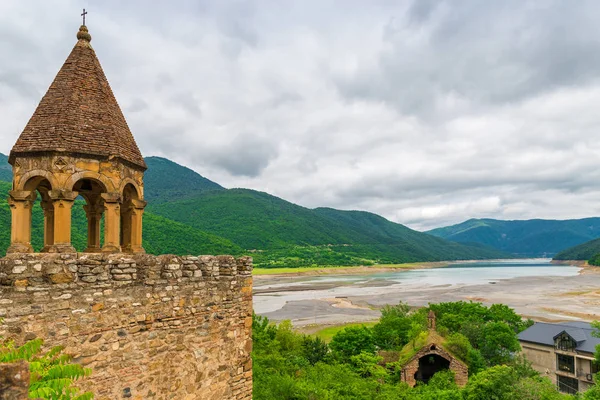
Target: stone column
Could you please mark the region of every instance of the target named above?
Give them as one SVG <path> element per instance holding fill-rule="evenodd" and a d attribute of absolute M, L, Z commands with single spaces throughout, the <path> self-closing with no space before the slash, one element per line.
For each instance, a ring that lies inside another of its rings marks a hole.
<path fill-rule="evenodd" d="M 11 210 L 11 244 L 6 253 L 32 253 L 33 249 L 31 245 L 31 219 L 33 202 L 36 196 L 35 192 L 29 191 L 22 191 L 10 190 L 8 202 Z"/>
<path fill-rule="evenodd" d="M 104 205 L 96 203 L 86 205 L 83 207 L 86 213 L 88 225 L 88 236 L 87 247 L 83 252 L 90 253 L 97 253 L 101 252 L 100 243 L 100 226 L 102 215 L 104 211 Z"/>
<path fill-rule="evenodd" d="M 44 246 L 41 252 L 48 252 L 49 248 L 54 244 L 54 206 L 50 199 L 41 201 L 41 206 L 43 210 L 44 216 Z"/>
<path fill-rule="evenodd" d="M 61 253 L 76 252 L 75 248 L 71 245 L 71 213 L 74 202 L 78 195 L 79 192 L 63 190 L 53 190 L 48 193 L 54 207 L 54 243 L 48 248 L 48 252 Z"/>
<path fill-rule="evenodd" d="M 124 252 L 133 253 L 146 253 L 142 245 L 142 221 L 145 205 L 146 207 L 147 201 L 132 199 L 128 212 L 124 215 L 128 220 L 127 233 L 124 228 L 123 234 L 127 239 L 126 247 L 122 248 Z M 125 239 L 124 244 L 125 246 Z"/>
<path fill-rule="evenodd" d="M 121 197 L 119 193 L 102 193 L 102 197 L 104 201 L 105 217 L 105 226 L 104 245 L 102 248 L 102 252 L 113 253 L 121 252 L 120 239 L 120 221 L 121 217 L 120 212 L 120 207 Z"/>

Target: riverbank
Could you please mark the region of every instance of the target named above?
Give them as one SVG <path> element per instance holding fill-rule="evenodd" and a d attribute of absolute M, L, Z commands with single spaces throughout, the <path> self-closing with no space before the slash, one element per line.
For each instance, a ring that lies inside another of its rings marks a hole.
<path fill-rule="evenodd" d="M 394 272 L 404 270 L 409 270 L 435 268 L 445 267 L 454 263 L 458 263 L 459 261 L 446 261 L 442 262 L 427 262 L 394 264 L 387 264 L 368 266 L 330 266 L 287 268 L 255 268 L 252 275 L 258 278 L 263 278 L 314 276 L 329 275 L 345 275 L 349 274 L 356 275 L 365 275 L 383 272 Z M 460 261 L 464 263 L 469 261 Z"/>
<path fill-rule="evenodd" d="M 363 269 L 364 274 L 358 274 L 355 268 L 346 276 L 328 274 L 306 275 L 267 275 L 256 281 L 255 290 L 255 304 L 256 312 L 277 321 L 289 318 L 296 327 L 313 331 L 326 326 L 336 326 L 352 323 L 372 322 L 380 317 L 379 308 L 387 304 L 397 304 L 401 301 L 415 307 L 425 306 L 429 303 L 453 301 L 477 301 L 485 304 L 502 303 L 514 308 L 517 313 L 534 320 L 557 321 L 580 319 L 591 321 L 600 319 L 600 268 L 587 266 L 582 263 L 576 268 L 572 267 L 573 263 L 551 263 L 547 259 L 535 277 L 526 275 L 473 281 L 475 275 L 480 273 L 479 269 L 458 267 L 444 268 L 434 274 L 424 270 L 434 268 L 433 263 L 421 263 L 418 271 L 412 266 L 403 269 L 386 268 L 379 274 L 370 275 L 375 270 Z M 527 270 L 529 261 L 522 260 L 518 271 Z M 432 280 L 431 275 L 440 275 L 440 279 Z M 451 263 L 435 263 L 439 266 L 447 266 Z"/>
<path fill-rule="evenodd" d="M 304 277 L 335 275 L 366 275 L 387 272 L 394 272 L 447 267 L 453 265 L 483 262 L 480 260 L 467 260 L 465 261 L 453 261 L 425 262 L 394 264 L 385 264 L 369 266 L 327 266 L 307 267 L 261 268 L 255 268 L 252 275 L 259 280 L 268 278 L 291 277 Z M 554 265 L 575 266 L 581 268 L 581 273 L 600 273 L 600 267 L 589 265 L 587 261 L 583 260 L 551 260 L 550 264 Z M 501 262 L 507 260 L 486 260 L 490 262 Z"/>

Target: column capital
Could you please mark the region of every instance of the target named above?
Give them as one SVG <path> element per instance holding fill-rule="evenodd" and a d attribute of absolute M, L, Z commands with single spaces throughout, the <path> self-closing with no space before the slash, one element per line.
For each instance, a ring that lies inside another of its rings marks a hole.
<path fill-rule="evenodd" d="M 103 204 L 87 204 L 83 206 L 84 210 L 89 219 L 89 216 L 100 216 L 104 213 L 105 209 Z"/>
<path fill-rule="evenodd" d="M 49 198 L 53 201 L 58 200 L 70 201 L 74 201 L 80 193 L 75 191 L 61 190 L 50 190 L 52 191 L 48 191 Z"/>
<path fill-rule="evenodd" d="M 144 209 L 148 203 L 147 202 L 143 200 L 131 199 L 131 203 L 133 208 L 138 209 Z"/>
<path fill-rule="evenodd" d="M 9 200 L 18 201 L 33 201 L 37 195 L 35 191 L 17 190 L 10 190 L 9 193 Z"/>
<path fill-rule="evenodd" d="M 123 200 L 120 193 L 111 192 L 113 193 L 102 193 L 101 196 L 105 203 L 119 203 Z"/>

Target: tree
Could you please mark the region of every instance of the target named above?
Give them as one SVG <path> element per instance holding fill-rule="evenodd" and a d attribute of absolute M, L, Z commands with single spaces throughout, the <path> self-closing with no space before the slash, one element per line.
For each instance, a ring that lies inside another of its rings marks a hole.
<path fill-rule="evenodd" d="M 494 304 L 489 307 L 488 320 L 496 322 L 504 322 L 510 326 L 516 332 L 514 333 L 519 333 L 531 326 L 534 322 L 530 319 L 525 320 L 512 309 L 508 306 L 503 304 Z"/>
<path fill-rule="evenodd" d="M 277 332 L 277 328 L 275 325 L 271 324 L 267 317 L 256 315 L 253 311 L 252 320 L 252 340 L 255 345 L 262 342 L 269 342 L 273 340 Z"/>
<path fill-rule="evenodd" d="M 484 325 L 479 345 L 479 350 L 490 366 L 498 365 L 507 363 L 511 361 L 514 353 L 518 352 L 521 348 L 516 333 L 510 326 L 503 322 L 491 322 Z"/>
<path fill-rule="evenodd" d="M 460 333 L 452 333 L 447 338 L 445 348 L 468 365 L 469 371 L 469 375 L 473 375 L 486 368 L 486 362 L 480 351 L 472 347 L 468 338 Z"/>
<path fill-rule="evenodd" d="M 472 347 L 467 337 L 459 333 L 453 333 L 448 336 L 445 344 L 445 348 L 461 360 L 466 361 L 468 356 L 468 354 Z"/>
<path fill-rule="evenodd" d="M 363 377 L 372 377 L 378 379 L 383 379 L 387 375 L 387 371 L 382 366 L 378 365 L 382 358 L 373 354 L 365 352 L 363 352 L 350 358 L 350 363 L 354 371 Z"/>
<path fill-rule="evenodd" d="M 525 378 L 521 378 L 516 384 L 515 388 L 516 398 L 520 400 L 556 400 L 565 398 L 565 396 L 557 392 L 556 385 L 552 383 L 550 379 L 545 377 L 529 377 Z"/>
<path fill-rule="evenodd" d="M 293 327 L 290 320 L 284 320 L 278 325 L 277 330 L 275 335 L 275 339 L 279 344 L 282 350 L 288 352 L 292 352 L 297 353 L 301 348 L 302 342 L 302 338 L 293 331 Z"/>
<path fill-rule="evenodd" d="M 592 327 L 596 330 L 591 334 L 596 337 L 600 338 L 600 321 L 595 321 L 593 322 L 592 323 Z M 600 344 L 596 346 L 595 358 L 595 362 L 600 365 Z"/>
<path fill-rule="evenodd" d="M 352 357 L 364 352 L 374 354 L 376 350 L 373 335 L 371 330 L 363 326 L 359 327 L 349 327 L 342 330 L 335 335 L 329 345 L 332 351 L 339 357 L 346 361 Z"/>
<path fill-rule="evenodd" d="M 380 349 L 388 350 L 401 349 L 408 341 L 408 335 L 411 325 L 411 321 L 408 314 L 410 309 L 408 305 L 401 303 L 395 306 L 386 305 L 381 311 L 381 317 L 379 321 L 373 328 L 373 335 L 375 343 Z"/>
<path fill-rule="evenodd" d="M 506 366 L 494 366 L 471 377 L 463 392 L 463 396 L 464 400 L 510 400 L 519 399 L 515 386 L 518 381 L 518 376 L 513 368 Z"/>
<path fill-rule="evenodd" d="M 326 342 L 319 337 L 304 336 L 302 343 L 303 355 L 310 363 L 312 366 L 318 362 L 323 361 L 329 352 L 329 348 Z"/>

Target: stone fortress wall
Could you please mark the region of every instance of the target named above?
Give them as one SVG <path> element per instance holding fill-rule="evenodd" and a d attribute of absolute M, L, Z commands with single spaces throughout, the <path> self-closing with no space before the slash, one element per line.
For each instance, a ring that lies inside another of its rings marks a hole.
<path fill-rule="evenodd" d="M 18 344 L 37 337 L 44 339 L 47 346 L 63 345 L 76 362 L 93 370 L 92 376 L 78 383 L 82 389 L 94 391 L 96 400 L 135 399 L 252 399 L 251 327 L 252 323 L 252 260 L 248 257 L 236 258 L 229 256 L 193 256 L 72 253 L 39 253 L 35 254 L 10 254 L 0 260 L 0 317 L 4 320 L 0 327 L 0 336 L 14 338 Z"/>

